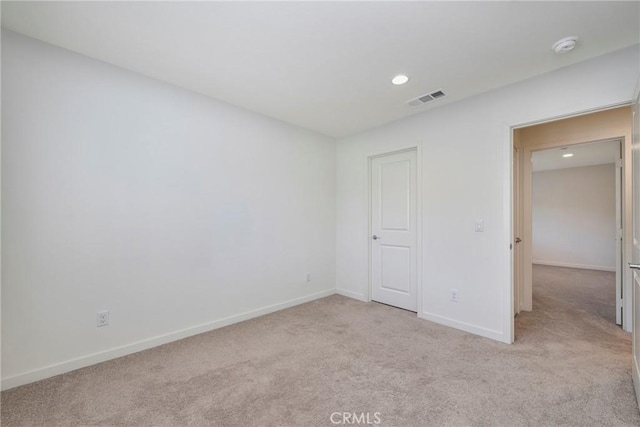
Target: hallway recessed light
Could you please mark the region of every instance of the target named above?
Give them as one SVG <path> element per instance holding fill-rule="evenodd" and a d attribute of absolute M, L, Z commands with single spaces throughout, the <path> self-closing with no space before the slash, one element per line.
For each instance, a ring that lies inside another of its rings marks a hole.
<path fill-rule="evenodd" d="M 574 156 L 574 154 L 572 153 L 565 153 L 567 154 L 563 154 L 562 157 L 565 158 L 569 158 Z"/>
<path fill-rule="evenodd" d="M 392 83 L 395 85 L 402 85 L 408 82 L 409 78 L 405 75 L 397 75 L 392 79 Z"/>

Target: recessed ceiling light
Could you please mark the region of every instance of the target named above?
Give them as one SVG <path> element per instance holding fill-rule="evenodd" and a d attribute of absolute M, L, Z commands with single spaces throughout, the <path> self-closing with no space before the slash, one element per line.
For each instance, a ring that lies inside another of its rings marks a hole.
<path fill-rule="evenodd" d="M 562 157 L 565 158 L 569 158 L 574 156 L 574 154 L 572 153 L 565 153 L 567 154 L 563 154 Z"/>
<path fill-rule="evenodd" d="M 408 82 L 409 78 L 405 75 L 397 75 L 392 79 L 392 83 L 395 85 L 402 85 Z"/>
<path fill-rule="evenodd" d="M 559 40 L 552 45 L 552 49 L 553 49 L 555 53 L 560 54 L 567 53 L 575 48 L 578 40 L 578 36 L 570 36 Z"/>

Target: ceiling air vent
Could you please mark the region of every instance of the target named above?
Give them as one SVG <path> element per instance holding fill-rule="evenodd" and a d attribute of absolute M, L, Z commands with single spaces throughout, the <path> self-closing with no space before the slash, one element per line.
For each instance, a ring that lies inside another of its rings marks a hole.
<path fill-rule="evenodd" d="M 446 94 L 442 90 L 438 90 L 431 93 L 420 96 L 405 102 L 405 103 L 411 107 L 415 107 L 420 106 L 446 96 Z"/>

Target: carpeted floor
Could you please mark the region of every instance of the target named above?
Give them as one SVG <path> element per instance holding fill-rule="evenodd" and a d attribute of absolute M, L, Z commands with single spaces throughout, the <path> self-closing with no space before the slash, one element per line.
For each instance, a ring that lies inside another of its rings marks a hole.
<path fill-rule="evenodd" d="M 518 426 L 603 426 L 640 425 L 640 418 L 631 381 L 630 336 L 612 323 L 613 284 L 611 274 L 535 266 L 534 311 L 517 316 L 517 342 L 510 346 L 418 319 L 412 313 L 375 303 L 367 304 L 336 295 L 327 298 L 2 393 L 2 426 L 18 425 L 293 426 L 332 426 L 332 412 L 369 413 L 369 422 L 387 426 Z"/>

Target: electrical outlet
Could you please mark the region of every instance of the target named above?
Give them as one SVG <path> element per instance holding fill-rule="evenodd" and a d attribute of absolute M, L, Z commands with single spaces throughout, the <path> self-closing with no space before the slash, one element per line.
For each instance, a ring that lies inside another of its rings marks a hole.
<path fill-rule="evenodd" d="M 311 282 L 311 277 L 310 273 L 307 273 L 306 276 L 306 282 Z"/>
<path fill-rule="evenodd" d="M 100 327 L 109 325 L 109 311 L 101 311 L 96 314 L 97 327 Z"/>
<path fill-rule="evenodd" d="M 458 290 L 456 289 L 450 289 L 450 300 L 454 302 L 458 302 Z"/>

